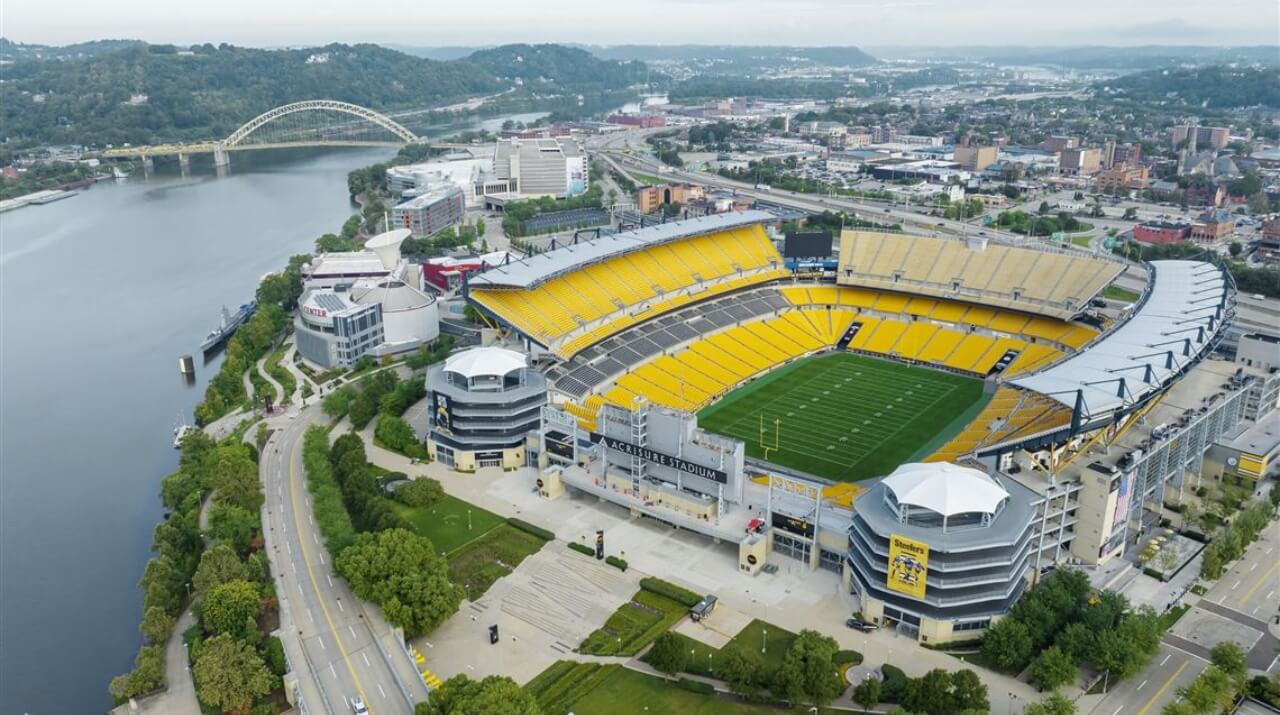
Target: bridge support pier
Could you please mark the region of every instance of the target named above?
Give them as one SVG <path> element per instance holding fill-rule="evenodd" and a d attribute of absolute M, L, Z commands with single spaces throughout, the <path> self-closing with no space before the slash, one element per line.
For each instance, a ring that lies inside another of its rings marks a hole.
<path fill-rule="evenodd" d="M 190 173 L 190 159 L 187 154 L 179 153 L 178 157 L 181 175 L 185 177 Z"/>
<path fill-rule="evenodd" d="M 220 145 L 215 145 L 213 153 L 215 167 L 226 167 L 230 165 L 229 153 Z"/>

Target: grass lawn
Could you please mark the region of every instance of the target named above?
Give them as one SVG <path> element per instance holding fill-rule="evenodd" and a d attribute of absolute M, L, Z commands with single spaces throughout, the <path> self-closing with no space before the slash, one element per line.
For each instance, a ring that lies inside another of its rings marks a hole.
<path fill-rule="evenodd" d="M 697 694 L 680 688 L 671 682 L 616 666 L 604 666 L 607 670 L 597 684 L 566 704 L 564 709 L 543 708 L 546 715 L 562 715 L 569 710 L 578 715 L 629 715 L 633 713 L 665 713 L 687 715 L 761 715 L 780 712 L 778 708 L 743 703 L 727 697 Z"/>
<path fill-rule="evenodd" d="M 482 596 L 494 582 L 511 573 L 525 558 L 541 549 L 546 542 L 540 538 L 504 523 L 448 554 L 448 562 L 451 579 L 465 587 L 468 599 L 475 601 Z"/>
<path fill-rule="evenodd" d="M 264 363 L 265 371 L 282 386 L 284 393 L 280 400 L 281 403 L 286 402 L 290 399 L 296 388 L 296 379 L 290 371 L 281 364 L 282 359 L 287 351 L 287 346 L 282 345 L 269 355 Z"/>
<path fill-rule="evenodd" d="M 629 172 L 632 178 L 638 185 L 658 185 L 668 183 L 660 178 L 655 176 L 633 172 Z"/>
<path fill-rule="evenodd" d="M 757 658 L 769 669 L 775 669 L 781 666 L 786 653 L 796 638 L 796 634 L 763 621 L 755 619 L 725 645 L 724 649 L 737 648 Z"/>
<path fill-rule="evenodd" d="M 1115 300 L 1130 303 L 1137 302 L 1140 293 L 1130 290 L 1114 285 L 1112 285 L 1105 288 L 1101 294 L 1102 298 Z"/>
<path fill-rule="evenodd" d="M 1090 247 L 1091 237 L 1087 235 L 1082 236 L 1072 236 L 1069 241 L 1075 246 L 1087 248 Z"/>
<path fill-rule="evenodd" d="M 837 353 L 800 360 L 734 391 L 699 414 L 700 427 L 744 441 L 748 455 L 838 481 L 855 481 L 888 473 L 898 465 L 920 454 L 931 443 L 941 444 L 963 428 L 966 420 L 958 419 L 984 398 L 980 379 L 848 353 Z"/>
<path fill-rule="evenodd" d="M 502 517 L 451 496 L 446 495 L 440 503 L 428 508 L 406 506 L 397 502 L 392 504 L 397 513 L 407 521 L 415 532 L 430 539 L 439 552 L 448 553 L 492 530 L 505 521 Z"/>
<path fill-rule="evenodd" d="M 632 600 L 618 608 L 601 628 L 588 635 L 578 649 L 580 653 L 598 655 L 634 655 L 689 612 L 687 607 L 671 599 L 648 591 L 640 590 L 633 596 Z"/>

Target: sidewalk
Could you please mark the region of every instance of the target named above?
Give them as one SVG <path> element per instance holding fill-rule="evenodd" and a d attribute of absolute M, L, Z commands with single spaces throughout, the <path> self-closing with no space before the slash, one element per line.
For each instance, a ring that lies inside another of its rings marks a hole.
<path fill-rule="evenodd" d="M 167 690 L 137 701 L 137 709 L 131 708 L 129 702 L 113 708 L 112 715 L 130 715 L 134 713 L 154 713 L 180 715 L 202 715 L 195 693 L 194 684 L 188 662 L 187 650 L 182 637 L 183 633 L 194 624 L 195 618 L 191 610 L 187 610 L 177 621 L 166 643 L 166 670 Z"/>

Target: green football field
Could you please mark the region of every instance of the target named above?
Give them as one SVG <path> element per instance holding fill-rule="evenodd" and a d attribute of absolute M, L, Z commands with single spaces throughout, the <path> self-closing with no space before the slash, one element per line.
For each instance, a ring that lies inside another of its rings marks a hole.
<path fill-rule="evenodd" d="M 801 360 L 743 386 L 698 414 L 701 428 L 745 441 L 747 455 L 837 481 L 856 481 L 888 473 L 899 464 L 926 456 L 960 430 L 986 403 L 981 380 L 848 353 L 835 353 Z"/>

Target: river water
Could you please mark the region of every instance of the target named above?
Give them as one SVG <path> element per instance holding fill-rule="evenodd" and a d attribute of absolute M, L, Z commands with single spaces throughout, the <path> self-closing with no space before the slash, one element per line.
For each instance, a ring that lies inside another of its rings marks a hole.
<path fill-rule="evenodd" d="M 233 155 L 231 175 L 215 179 L 210 166 L 185 179 L 161 169 L 153 177 L 101 183 L 73 198 L 0 214 L 0 694 L 0 713 L 103 713 L 112 705 L 106 688 L 111 677 L 129 670 L 139 642 L 140 595 L 135 585 L 149 556 L 152 529 L 164 517 L 158 495 L 160 480 L 177 466 L 171 435 L 180 415 L 188 418 L 219 362 L 199 366 L 198 344 L 217 321 L 220 305 L 236 306 L 251 297 L 262 274 L 281 268 L 291 255 L 309 250 L 316 235 L 337 230 L 354 209 L 345 191 L 348 171 L 392 156 L 393 149 L 295 153 L 249 153 Z M 177 372 L 178 355 L 197 353 L 197 383 L 188 387 Z"/>

